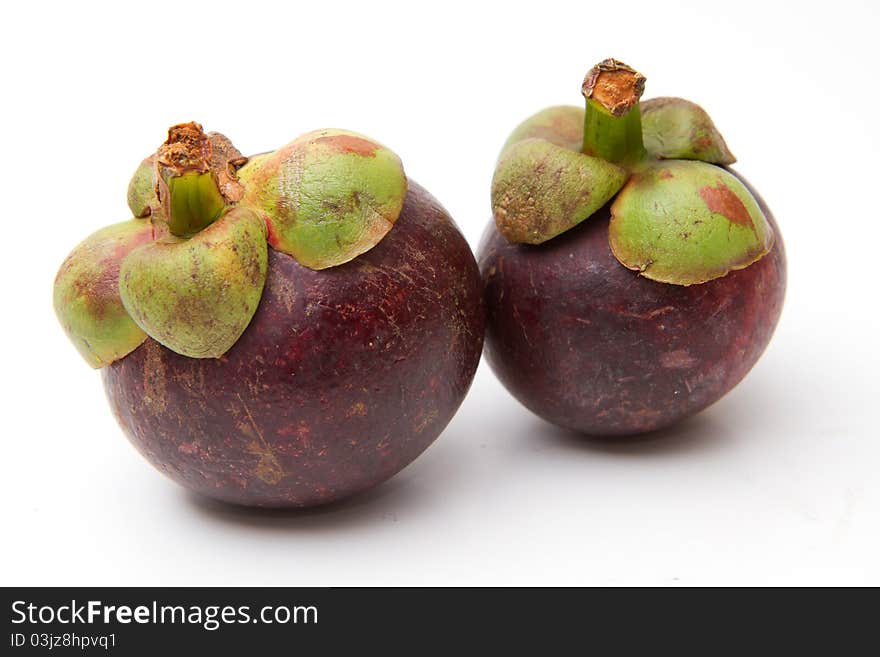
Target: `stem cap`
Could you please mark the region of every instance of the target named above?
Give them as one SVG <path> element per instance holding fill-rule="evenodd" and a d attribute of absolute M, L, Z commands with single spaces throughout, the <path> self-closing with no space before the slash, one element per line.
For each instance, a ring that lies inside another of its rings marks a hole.
<path fill-rule="evenodd" d="M 638 103 L 644 89 L 646 78 L 629 66 L 613 58 L 604 60 L 593 67 L 587 74 L 582 85 L 582 93 L 587 100 L 597 104 L 616 117 L 622 116 Z"/>

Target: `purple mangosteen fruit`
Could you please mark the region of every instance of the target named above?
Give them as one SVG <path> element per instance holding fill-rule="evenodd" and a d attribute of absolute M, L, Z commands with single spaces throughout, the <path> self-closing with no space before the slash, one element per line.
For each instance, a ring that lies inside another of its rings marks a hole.
<path fill-rule="evenodd" d="M 493 222 L 487 229 L 478 252 L 488 316 L 486 352 L 491 368 L 515 398 L 546 421 L 586 434 L 604 436 L 637 434 L 666 427 L 709 406 L 735 386 L 748 372 L 766 348 L 780 316 L 786 284 L 786 260 L 780 231 L 764 201 L 739 174 L 728 167 L 735 160 L 705 110 L 679 97 L 640 101 L 646 78 L 628 66 L 610 58 L 590 70 L 582 86 L 587 109 L 563 106 L 547 108 L 518 125 L 501 151 L 492 183 Z"/>
<path fill-rule="evenodd" d="M 245 159 L 224 136 L 191 123 L 171 127 L 167 141 L 137 169 L 129 187 L 128 201 L 135 218 L 98 231 L 74 249 L 62 265 L 55 282 L 54 307 L 64 329 L 88 363 L 102 370 L 105 389 L 116 417 L 131 442 L 159 470 L 194 492 L 232 503 L 268 507 L 302 507 L 330 502 L 372 487 L 400 471 L 434 441 L 453 416 L 471 384 L 482 349 L 484 318 L 479 271 L 468 245 L 447 212 L 427 191 L 405 176 L 399 157 L 381 144 L 351 131 L 323 130 L 308 133 L 275 151 Z"/>

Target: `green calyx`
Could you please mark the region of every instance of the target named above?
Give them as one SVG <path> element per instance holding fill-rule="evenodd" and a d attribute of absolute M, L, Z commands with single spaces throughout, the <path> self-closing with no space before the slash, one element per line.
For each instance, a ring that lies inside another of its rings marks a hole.
<path fill-rule="evenodd" d="M 140 164 L 129 183 L 127 200 L 134 219 L 99 230 L 74 249 L 59 269 L 54 288 L 54 306 L 63 328 L 90 366 L 101 367 L 129 354 L 149 336 L 179 354 L 195 358 L 221 358 L 240 338 L 257 310 L 267 275 L 269 245 L 292 256 L 308 268 L 321 269 L 344 263 L 375 246 L 392 227 L 402 209 L 407 180 L 396 154 L 366 137 L 342 130 L 327 130 L 309 133 L 273 153 L 245 159 L 224 135 L 204 132 L 196 122 L 170 127 L 166 143 Z"/>
<path fill-rule="evenodd" d="M 612 199 L 612 219 L 609 230 L 610 248 L 620 263 L 650 279 L 681 286 L 705 282 L 754 263 L 772 249 L 773 233 L 755 200 L 738 178 L 719 166 L 735 161 L 715 125 L 701 107 L 680 98 L 663 98 L 640 102 L 646 78 L 630 67 L 610 58 L 590 70 L 582 86 L 586 109 L 564 106 L 547 108 L 518 125 L 506 142 L 497 163 L 492 186 L 492 207 L 497 229 L 511 242 L 538 244 L 553 238 L 584 221 Z"/>
<path fill-rule="evenodd" d="M 390 231 L 402 208 L 407 188 L 407 181 L 400 159 L 390 150 L 380 144 L 354 132 L 327 129 L 308 133 L 274 152 L 249 163 L 238 173 L 247 190 L 244 201 L 258 207 L 266 214 L 270 245 L 294 257 L 303 265 L 318 270 L 343 264 L 372 248 Z"/>

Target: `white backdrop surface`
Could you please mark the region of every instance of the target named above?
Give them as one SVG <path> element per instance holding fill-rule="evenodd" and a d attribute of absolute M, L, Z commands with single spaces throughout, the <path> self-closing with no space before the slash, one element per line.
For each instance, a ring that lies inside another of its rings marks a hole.
<path fill-rule="evenodd" d="M 171 3 L 15 3 L 0 21 L 3 210 L 3 454 L 1 584 L 217 585 L 498 584 L 880 584 L 880 463 L 876 247 L 880 240 L 876 192 L 878 92 L 871 73 L 878 60 L 876 3 L 565 3 L 548 0 L 538 3 Z M 124 191 L 135 164 L 163 140 L 166 126 L 191 119 L 228 135 L 244 153 L 266 151 L 310 129 L 337 125 L 369 134 L 399 152 L 409 174 L 444 202 L 474 248 L 489 216 L 488 190 L 497 151 L 516 122 L 548 104 L 581 104 L 580 83 L 589 66 L 612 55 L 648 75 L 646 97 L 679 94 L 707 108 L 739 159 L 738 167 L 768 200 L 782 228 L 789 255 L 789 291 L 780 327 L 765 356 L 739 387 L 701 415 L 647 440 L 589 441 L 550 427 L 514 402 L 483 362 L 470 395 L 441 438 L 411 466 L 372 493 L 330 507 L 297 513 L 253 513 L 197 499 L 153 471 L 123 438 L 106 404 L 98 374 L 87 369 L 63 335 L 51 311 L 51 282 L 69 248 L 95 228 L 127 218 Z"/>

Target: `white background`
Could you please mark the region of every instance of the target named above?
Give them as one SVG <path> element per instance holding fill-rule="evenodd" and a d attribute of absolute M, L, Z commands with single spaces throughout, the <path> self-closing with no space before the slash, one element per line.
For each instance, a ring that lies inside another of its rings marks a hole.
<path fill-rule="evenodd" d="M 0 24 L 2 173 L 2 442 L 0 584 L 250 584 L 259 585 L 460 584 L 880 584 L 880 435 L 878 428 L 878 182 L 877 3 L 554 2 L 502 3 L 266 3 L 252 1 L 185 7 L 181 2 L 6 4 Z M 95 228 L 127 218 L 124 191 L 135 165 L 163 141 L 167 125 L 193 119 L 228 135 L 244 153 L 269 150 L 312 128 L 336 126 L 362 131 L 398 151 L 410 175 L 428 187 L 454 215 L 474 248 L 489 215 L 488 191 L 496 152 L 515 123 L 548 104 L 581 104 L 580 81 L 591 64 L 612 55 L 648 75 L 646 96 L 681 95 L 705 106 L 739 158 L 738 167 L 766 197 L 782 227 L 790 258 L 790 284 L 782 322 L 768 351 L 746 380 L 722 401 L 679 427 L 646 440 L 590 441 L 556 430 L 517 405 L 482 364 L 471 393 L 441 438 L 409 468 L 371 493 L 331 507 L 296 513 L 246 512 L 197 499 L 155 473 L 127 443 L 106 405 L 99 376 L 81 361 L 52 316 L 51 287 L 55 270 L 71 247 Z"/>

